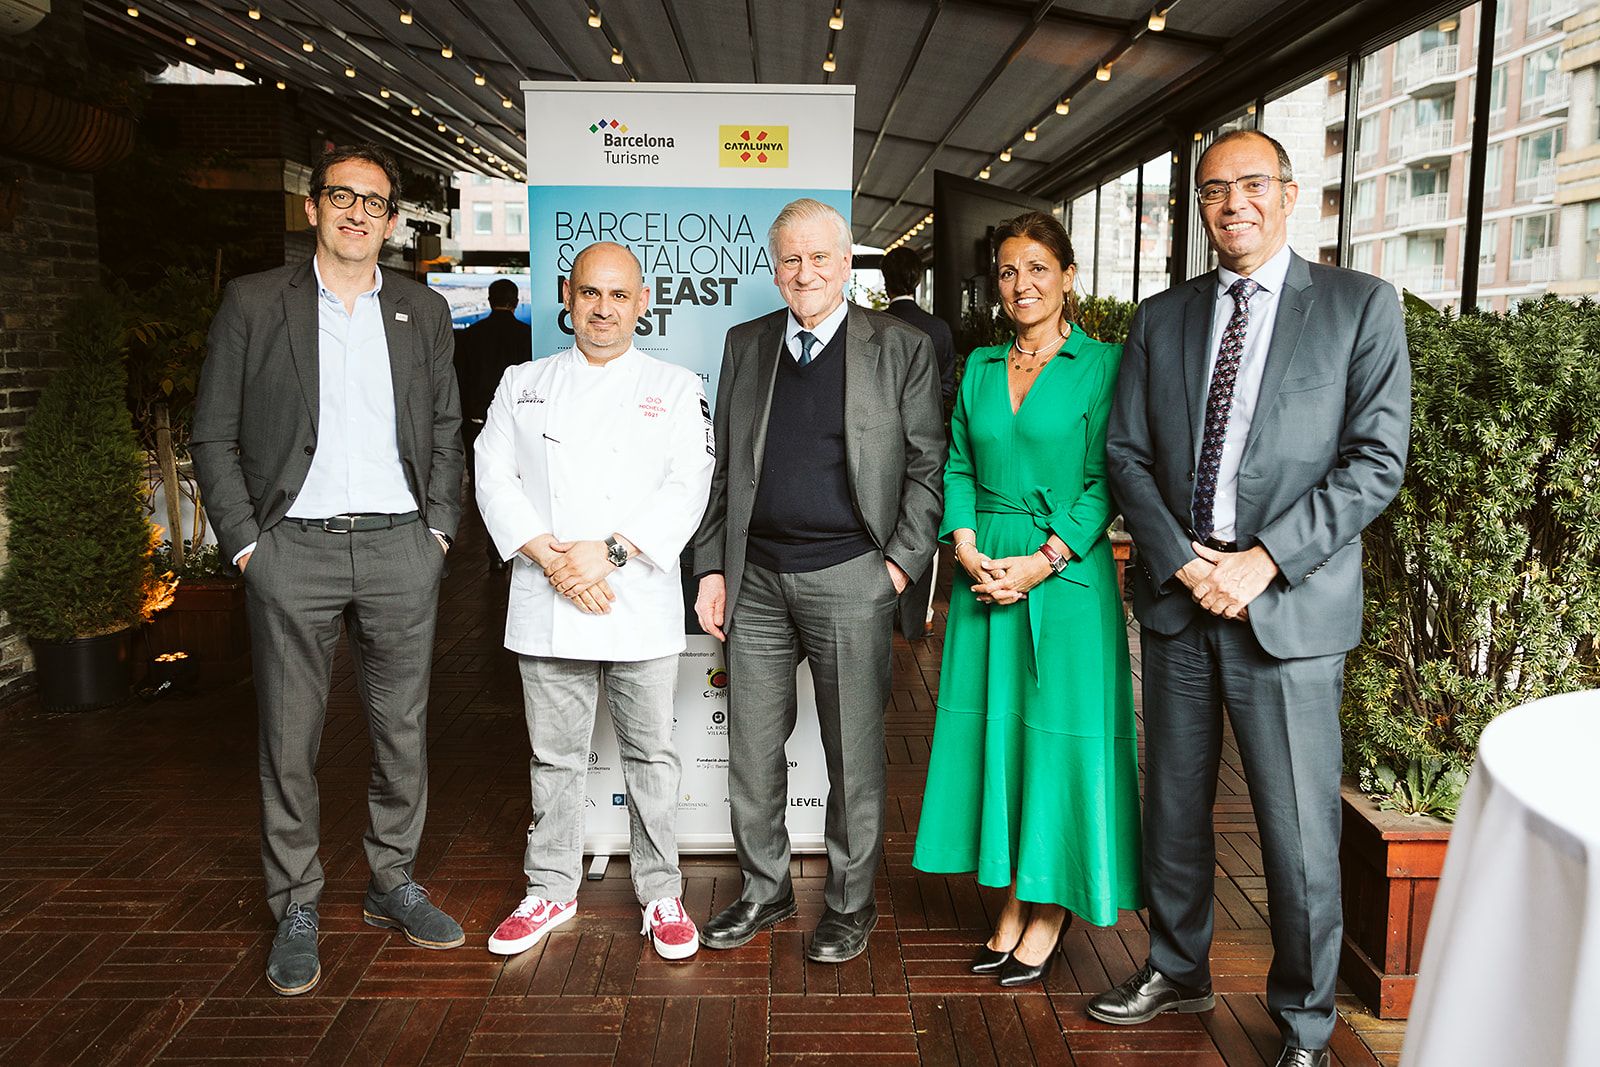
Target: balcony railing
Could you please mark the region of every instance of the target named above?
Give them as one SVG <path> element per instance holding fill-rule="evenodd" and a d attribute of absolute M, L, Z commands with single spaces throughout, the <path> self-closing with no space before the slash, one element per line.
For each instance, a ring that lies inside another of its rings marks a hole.
<path fill-rule="evenodd" d="M 1445 269 L 1442 264 L 1432 266 L 1407 266 L 1394 273 L 1391 280 L 1397 287 L 1417 293 L 1429 293 L 1441 291 L 1445 288 Z"/>
<path fill-rule="evenodd" d="M 1344 124 L 1347 104 L 1347 95 L 1345 90 L 1340 90 L 1326 98 L 1324 109 L 1324 125 L 1330 128 L 1339 127 Z"/>
<path fill-rule="evenodd" d="M 1340 224 L 1340 216 L 1338 214 L 1320 217 L 1319 222 L 1318 233 L 1319 247 L 1330 247 L 1338 244 Z"/>
<path fill-rule="evenodd" d="M 1377 144 L 1362 145 L 1356 156 L 1355 169 L 1359 172 L 1369 171 L 1376 168 L 1379 163 Z"/>
<path fill-rule="evenodd" d="M 1454 122 L 1447 119 L 1413 127 L 1403 131 L 1398 137 L 1392 136 L 1392 148 L 1399 148 L 1398 155 L 1391 151 L 1391 160 L 1400 157 L 1411 158 L 1442 153 L 1454 145 L 1456 139 Z"/>
<path fill-rule="evenodd" d="M 1441 224 L 1446 220 L 1448 205 L 1448 192 L 1440 192 L 1412 197 L 1399 203 L 1396 224 L 1399 228 L 1416 227 Z"/>
<path fill-rule="evenodd" d="M 1520 112 L 1521 119 L 1526 120 L 1538 115 L 1558 110 L 1568 104 L 1570 75 L 1563 73 L 1558 75 L 1552 75 L 1547 81 L 1543 93 L 1525 98 L 1522 102 Z"/>
<path fill-rule="evenodd" d="M 1509 281 L 1513 283 L 1543 283 L 1551 281 L 1555 277 L 1560 251 L 1559 246 L 1548 246 L 1532 250 L 1527 257 L 1512 260 L 1509 269 Z"/>
<path fill-rule="evenodd" d="M 1516 199 L 1520 202 L 1552 198 L 1554 194 L 1556 174 L 1555 161 L 1547 159 L 1539 163 L 1531 175 L 1519 177 L 1516 183 L 1515 193 Z"/>
<path fill-rule="evenodd" d="M 1374 68 L 1362 77 L 1358 95 L 1358 106 L 1364 108 L 1372 106 L 1384 98 L 1383 80 L 1383 73 L 1380 69 Z"/>
<path fill-rule="evenodd" d="M 1321 185 L 1325 188 L 1337 186 L 1342 182 L 1344 158 L 1343 152 L 1324 157 L 1322 164 Z"/>
<path fill-rule="evenodd" d="M 1447 46 L 1430 50 L 1410 59 L 1397 74 L 1397 87 L 1409 90 L 1437 79 L 1455 74 L 1457 68 L 1459 48 L 1455 46 Z"/>

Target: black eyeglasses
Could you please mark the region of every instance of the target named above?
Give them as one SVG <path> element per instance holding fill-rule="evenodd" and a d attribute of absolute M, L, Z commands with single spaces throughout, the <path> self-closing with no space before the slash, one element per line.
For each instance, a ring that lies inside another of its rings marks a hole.
<path fill-rule="evenodd" d="M 392 202 L 384 197 L 373 194 L 362 195 L 347 187 L 339 186 L 328 186 L 321 190 L 328 198 L 335 208 L 343 210 L 352 206 L 359 198 L 362 202 L 365 213 L 374 219 L 387 217 L 392 211 Z"/>
<path fill-rule="evenodd" d="M 1258 199 L 1267 195 L 1274 181 L 1287 183 L 1291 180 L 1268 175 L 1248 175 L 1231 181 L 1214 180 L 1206 182 L 1197 188 L 1196 195 L 1200 203 L 1209 205 L 1221 202 L 1227 198 L 1231 187 L 1237 185 L 1242 194 L 1251 199 Z"/>

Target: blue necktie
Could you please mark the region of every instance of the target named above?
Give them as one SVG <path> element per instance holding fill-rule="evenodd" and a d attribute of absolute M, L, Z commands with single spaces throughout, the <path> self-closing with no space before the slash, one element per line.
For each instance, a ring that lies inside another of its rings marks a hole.
<path fill-rule="evenodd" d="M 802 330 L 798 332 L 797 336 L 802 346 L 802 352 L 799 358 L 799 365 L 804 366 L 810 363 L 814 359 L 813 350 L 819 340 L 812 332 Z"/>
<path fill-rule="evenodd" d="M 1193 505 L 1194 530 L 1202 541 L 1214 532 L 1214 509 L 1221 455 L 1230 418 L 1237 376 L 1247 334 L 1250 298 L 1262 287 L 1249 278 L 1239 278 L 1226 292 L 1234 299 L 1235 307 L 1223 335 L 1209 388 L 1202 445 L 1197 469 Z"/>

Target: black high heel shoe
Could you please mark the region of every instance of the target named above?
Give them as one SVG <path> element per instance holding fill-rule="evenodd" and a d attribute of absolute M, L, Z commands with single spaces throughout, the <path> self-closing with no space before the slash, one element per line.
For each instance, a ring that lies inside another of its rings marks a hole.
<path fill-rule="evenodd" d="M 996 973 L 1012 959 L 1011 951 L 995 951 L 984 944 L 979 947 L 971 962 L 969 969 L 973 974 L 984 975 Z"/>
<path fill-rule="evenodd" d="M 995 969 L 999 985 L 1004 988 L 1014 988 L 1041 982 L 1049 972 L 1058 954 L 1063 936 L 1071 926 L 1072 917 L 1070 911 L 1059 930 L 1057 940 L 1043 961 L 1034 965 L 1026 964 L 1011 954 Z"/>

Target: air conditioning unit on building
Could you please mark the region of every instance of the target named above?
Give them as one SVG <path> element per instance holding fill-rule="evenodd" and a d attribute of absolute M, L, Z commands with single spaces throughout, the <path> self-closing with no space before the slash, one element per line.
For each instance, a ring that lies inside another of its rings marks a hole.
<path fill-rule="evenodd" d="M 34 28 L 51 10 L 51 0 L 0 0 L 0 35 L 10 36 L 18 35 Z"/>

